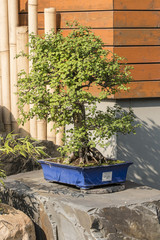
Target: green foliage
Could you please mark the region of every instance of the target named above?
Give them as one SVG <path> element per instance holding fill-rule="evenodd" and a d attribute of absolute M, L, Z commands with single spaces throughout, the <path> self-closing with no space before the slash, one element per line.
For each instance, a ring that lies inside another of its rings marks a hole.
<path fill-rule="evenodd" d="M 18 86 L 18 103 L 21 116 L 21 123 L 35 116 L 39 119 L 45 119 L 49 122 L 54 120 L 54 128 L 70 124 L 74 125 L 64 135 L 64 145 L 60 152 L 64 155 L 70 152 L 77 152 L 84 147 L 93 147 L 98 143 L 105 144 L 104 140 L 108 139 L 114 134 L 118 132 L 127 133 L 133 132 L 136 126 L 133 126 L 134 116 L 132 110 L 127 113 L 117 106 L 113 108 L 107 108 L 106 112 L 96 110 L 96 103 L 104 100 L 121 89 L 127 90 L 126 85 L 131 80 L 130 71 L 131 67 L 125 64 L 120 64 L 123 59 L 103 49 L 104 44 L 101 39 L 92 32 L 89 28 L 76 24 L 69 27 L 75 27 L 65 38 L 61 32 L 48 34 L 42 37 L 30 35 L 29 47 L 31 51 L 28 57 L 32 62 L 32 68 L 29 74 L 23 71 L 19 73 Z M 32 104 L 32 108 L 27 112 L 24 111 L 25 104 Z M 92 94 L 92 90 L 96 85 L 97 95 Z M 20 56 L 25 55 L 21 52 Z M 90 128 L 92 125 L 92 131 Z"/>
<path fill-rule="evenodd" d="M 0 170 L 0 184 L 4 185 L 4 181 L 3 180 L 6 176 L 5 171 L 1 169 Z M 0 165 L 1 167 L 1 163 Z M 0 201 L 1 203 L 1 199 Z"/>
<path fill-rule="evenodd" d="M 44 148 L 43 146 L 39 146 L 37 145 L 38 141 L 34 140 L 27 136 L 28 137 L 23 138 L 19 138 L 17 134 L 15 134 L 9 133 L 5 138 L 1 137 L 0 138 L 0 158 L 4 155 L 12 154 L 16 156 L 16 155 L 20 155 L 27 159 L 27 158 L 31 158 L 35 160 L 36 160 L 43 156 L 47 156 L 48 155 L 44 152 Z M 4 185 L 3 179 L 6 177 L 5 171 L 1 169 L 0 170 L 0 183 Z M 3 164 L 4 163 L 0 163 L 0 168 Z"/>
<path fill-rule="evenodd" d="M 21 138 L 16 134 L 9 133 L 5 138 L 1 137 L 0 138 L 1 143 L 0 146 L 0 156 L 1 158 L 4 154 L 6 155 L 11 154 L 16 155 L 20 155 L 24 157 L 25 158 L 31 158 L 35 160 L 36 160 L 43 155 L 44 156 L 48 155 L 44 152 L 44 147 L 42 146 L 37 146 L 37 141 L 27 136 L 25 138 Z"/>

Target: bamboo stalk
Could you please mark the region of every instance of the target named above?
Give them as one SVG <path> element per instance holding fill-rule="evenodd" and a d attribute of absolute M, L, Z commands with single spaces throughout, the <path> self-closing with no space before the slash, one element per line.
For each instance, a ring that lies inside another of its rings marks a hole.
<path fill-rule="evenodd" d="M 47 129 L 46 122 L 45 120 L 44 120 L 37 120 L 37 139 L 40 140 L 46 140 L 47 138 L 47 134 L 46 127 Z"/>
<path fill-rule="evenodd" d="M 26 45 L 28 42 L 28 27 L 26 26 L 16 27 L 17 50 L 17 54 L 22 51 L 27 54 L 28 54 L 28 47 Z M 24 70 L 27 74 L 29 71 L 29 63 L 27 57 L 19 57 L 17 60 L 17 70 L 18 74 L 21 70 Z M 30 123 L 29 121 L 25 123 L 24 126 L 19 126 L 20 130 L 19 128 L 20 136 L 22 137 L 26 137 L 24 136 L 29 135 L 30 131 Z M 24 108 L 25 111 L 29 111 L 29 107 L 27 104 Z"/>
<path fill-rule="evenodd" d="M 38 33 L 38 16 L 37 12 L 38 6 L 38 0 L 28 0 L 28 26 L 29 34 L 33 33 L 33 34 L 37 35 Z"/>
<path fill-rule="evenodd" d="M 54 8 L 45 8 L 44 11 L 44 22 L 45 30 L 45 34 L 47 34 L 51 32 L 51 30 L 54 30 L 56 34 L 56 9 Z M 56 144 L 56 131 L 57 130 L 53 129 L 52 130 L 54 122 L 53 124 L 52 120 L 51 122 L 47 123 L 47 140 L 50 141 L 51 141 Z M 53 91 L 52 92 L 53 94 Z"/>
<path fill-rule="evenodd" d="M 17 133 L 18 133 L 18 125 L 17 121 L 18 117 L 17 95 L 15 94 L 17 91 L 17 86 L 16 88 L 17 82 L 17 77 L 16 58 L 15 60 L 16 52 L 16 27 L 17 27 L 19 22 L 18 19 L 18 0 L 8 0 L 8 4 L 9 22 L 9 35 L 10 53 L 10 75 L 11 99 L 11 118 L 12 128 L 12 132 Z"/>
<path fill-rule="evenodd" d="M 62 146 L 63 145 L 63 141 L 62 140 L 64 131 L 64 127 L 63 126 L 58 129 L 59 131 L 56 135 L 56 145 Z"/>
<path fill-rule="evenodd" d="M 6 133 L 12 132 L 11 131 L 11 117 L 10 112 L 11 108 L 10 97 L 10 77 L 9 54 L 9 45 L 8 26 L 8 1 L 4 0 L 0 0 L 0 31 L 1 35 L 0 39 L 1 59 L 2 79 L 2 90 L 3 96 L 2 94 L 3 108 L 3 113 L 4 125 Z"/>
<path fill-rule="evenodd" d="M 28 0 L 28 26 L 29 34 L 33 33 L 33 34 L 37 35 L 38 33 L 38 16 L 37 12 L 38 6 L 38 0 Z M 30 133 L 33 138 L 37 138 L 37 121 L 35 116 L 34 118 L 30 120 Z M 33 68 L 32 67 L 32 63 L 30 60 L 29 65 L 29 69 Z M 32 108 L 32 104 L 30 107 Z"/>
<path fill-rule="evenodd" d="M 53 30 L 54 30 L 55 34 L 56 32 L 56 9 L 54 8 L 45 8 L 44 11 L 44 18 L 45 34 L 52 32 L 50 31 Z"/>
<path fill-rule="evenodd" d="M 2 117 L 2 80 L 1 65 L 1 51 L 0 53 L 0 132 L 4 131 L 4 127 Z"/>

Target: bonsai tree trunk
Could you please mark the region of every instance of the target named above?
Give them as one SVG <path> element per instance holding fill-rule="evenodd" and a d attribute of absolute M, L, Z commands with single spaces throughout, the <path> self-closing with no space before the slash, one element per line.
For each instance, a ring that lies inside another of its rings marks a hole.
<path fill-rule="evenodd" d="M 75 153 L 71 154 L 70 158 L 70 162 L 72 162 L 78 158 L 79 158 L 79 163 L 83 163 L 89 164 L 90 161 L 95 161 L 93 162 L 100 163 L 105 162 L 105 158 L 104 157 L 96 148 L 92 148 L 89 146 L 88 145 L 88 135 L 87 131 L 85 131 L 85 135 L 81 138 L 78 140 L 81 141 L 82 145 L 79 149 L 78 151 L 78 155 L 77 157 Z M 85 107 L 83 103 L 77 103 L 76 106 L 77 107 L 79 111 L 73 115 L 74 123 L 74 129 L 78 129 L 83 128 L 87 129 L 86 124 L 86 118 Z"/>
<path fill-rule="evenodd" d="M 83 127 L 85 127 L 85 118 L 86 120 L 85 108 L 84 104 L 78 103 L 76 103 L 76 107 L 78 108 L 79 112 L 75 113 L 74 113 L 73 117 L 74 121 L 74 129 L 79 129 Z M 79 148 L 78 155 L 79 160 L 80 158 L 80 163 L 88 162 L 87 152 L 88 152 L 87 146 L 88 140 L 87 131 L 85 135 L 85 136 L 79 139 L 82 143 L 82 147 Z"/>

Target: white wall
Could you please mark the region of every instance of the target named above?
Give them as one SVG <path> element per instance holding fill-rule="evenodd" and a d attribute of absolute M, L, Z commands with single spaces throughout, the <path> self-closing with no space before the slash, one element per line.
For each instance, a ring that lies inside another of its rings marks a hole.
<path fill-rule="evenodd" d="M 142 127 L 137 129 L 137 135 L 132 135 L 134 134 L 123 136 L 125 135 L 119 135 L 117 138 L 117 155 L 118 159 L 129 160 L 133 161 L 135 163 L 130 168 L 128 172 L 128 178 L 136 182 L 144 184 L 154 188 L 160 189 L 160 99 L 146 99 L 140 100 L 120 100 L 116 102 L 124 108 L 132 107 L 137 118 L 137 121 L 141 123 Z"/>
<path fill-rule="evenodd" d="M 109 147 L 106 141 L 106 148 L 102 148 L 98 146 L 97 147 L 98 150 L 105 156 L 109 158 L 113 158 L 113 159 L 117 158 L 117 138 L 118 137 L 114 136 L 110 139 L 109 143 Z M 107 107 L 112 107 L 114 106 L 116 102 L 113 100 L 106 100 L 108 101 L 104 101 L 100 103 L 97 103 L 97 106 L 98 110 L 103 110 L 105 111 Z"/>

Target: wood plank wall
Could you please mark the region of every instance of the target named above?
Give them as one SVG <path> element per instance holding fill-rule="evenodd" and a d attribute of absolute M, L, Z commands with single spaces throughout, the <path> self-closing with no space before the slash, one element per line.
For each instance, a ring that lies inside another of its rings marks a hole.
<path fill-rule="evenodd" d="M 79 0 L 75 1 L 71 0 L 39 0 L 38 5 L 38 34 L 44 34 L 44 8 L 55 7 L 57 11 L 57 27 L 63 29 L 66 34 L 68 30 L 65 24 L 66 21 L 71 21 L 76 20 L 84 25 L 91 26 L 94 32 L 103 39 L 106 48 L 118 54 L 127 58 L 129 64 L 134 65 L 134 70 L 132 70 L 133 81 L 130 85 L 130 90 L 127 92 L 122 92 L 116 95 L 114 98 L 137 98 L 156 97 L 160 97 L 160 0 L 98 0 Z M 27 25 L 27 0 L 19 0 L 19 7 L 20 25 Z"/>
<path fill-rule="evenodd" d="M 114 52 L 118 54 L 127 58 L 129 63 L 134 66 L 134 70 L 132 71 L 133 81 L 130 85 L 130 91 L 128 92 L 116 94 L 116 98 L 137 98 L 156 97 L 160 97 L 160 0 L 114 0 Z"/>

